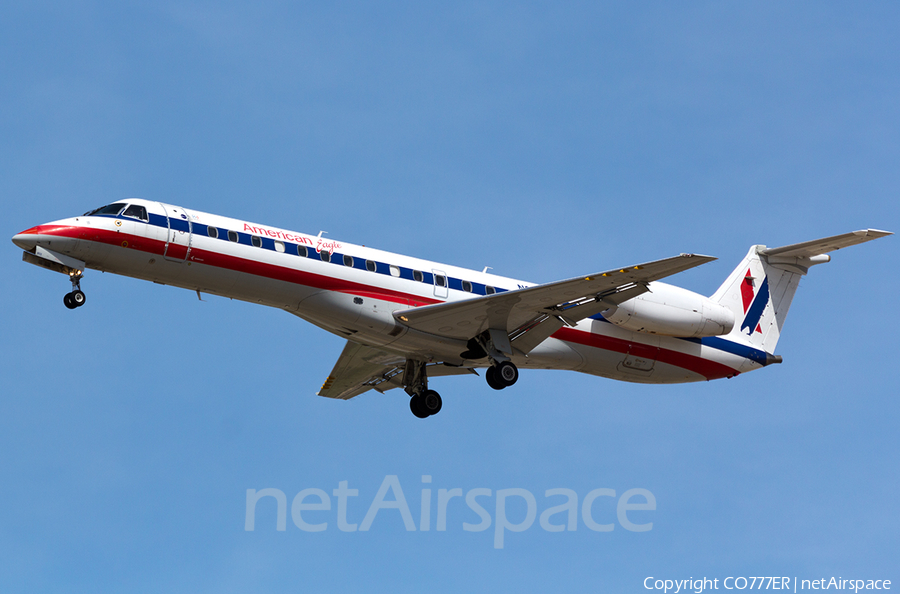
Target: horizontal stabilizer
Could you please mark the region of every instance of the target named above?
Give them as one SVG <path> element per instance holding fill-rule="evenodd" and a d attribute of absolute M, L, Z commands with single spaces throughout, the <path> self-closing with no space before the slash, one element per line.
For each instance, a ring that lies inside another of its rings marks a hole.
<path fill-rule="evenodd" d="M 820 239 L 774 248 L 767 248 L 760 251 L 760 255 L 768 256 L 808 258 L 823 254 L 846 247 L 859 244 L 892 234 L 891 232 L 871 229 L 866 229 Z"/>

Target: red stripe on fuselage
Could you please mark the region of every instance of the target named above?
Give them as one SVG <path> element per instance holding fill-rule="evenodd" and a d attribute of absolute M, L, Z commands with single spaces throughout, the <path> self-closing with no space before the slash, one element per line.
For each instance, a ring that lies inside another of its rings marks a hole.
<path fill-rule="evenodd" d="M 416 307 L 442 302 L 439 300 L 374 286 L 295 269 L 257 261 L 192 247 L 190 260 L 207 265 L 326 290 L 347 293 Z M 127 248 L 162 256 L 165 250 L 166 242 L 127 233 L 89 227 L 65 226 L 38 226 L 38 234 L 81 239 L 121 247 L 124 241 L 128 242 Z"/>
<path fill-rule="evenodd" d="M 206 265 L 327 290 L 340 292 L 409 305 L 415 307 L 443 302 L 438 300 L 328 276 L 191 247 L 191 259 Z M 552 335 L 553 338 L 596 348 L 655 360 L 689 370 L 705 377 L 709 380 L 735 376 L 740 372 L 725 365 L 685 353 L 571 328 L 562 328 Z M 162 256 L 165 250 L 165 242 L 127 233 L 89 227 L 42 225 L 30 229 L 28 233 L 66 237 L 98 242 L 119 247 L 124 240 L 128 242 L 127 248 Z"/>
<path fill-rule="evenodd" d="M 571 328 L 562 328 L 552 335 L 553 338 L 605 350 L 634 355 L 638 357 L 654 360 L 686 369 L 703 376 L 708 380 L 717 379 L 738 375 L 738 371 L 723 364 L 692 355 L 668 349 L 660 348 L 596 333 L 581 331 Z"/>

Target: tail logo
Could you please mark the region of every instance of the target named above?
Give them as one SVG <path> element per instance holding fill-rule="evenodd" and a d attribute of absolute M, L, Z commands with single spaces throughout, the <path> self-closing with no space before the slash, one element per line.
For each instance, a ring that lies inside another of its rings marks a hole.
<path fill-rule="evenodd" d="M 746 329 L 751 334 L 755 332 L 762 333 L 760 322 L 761 317 L 769 300 L 769 294 L 768 279 L 764 278 L 758 292 L 754 295 L 755 278 L 751 274 L 749 268 L 741 286 L 741 295 L 745 317 L 741 327 L 741 333 Z"/>
<path fill-rule="evenodd" d="M 743 309 L 745 316 L 754 296 L 755 277 L 754 279 L 749 268 L 741 285 L 741 294 L 743 305 Z"/>

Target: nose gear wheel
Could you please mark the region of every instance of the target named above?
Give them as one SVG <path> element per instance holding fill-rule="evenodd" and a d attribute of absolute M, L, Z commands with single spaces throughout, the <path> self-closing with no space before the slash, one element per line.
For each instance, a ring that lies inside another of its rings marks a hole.
<path fill-rule="evenodd" d="M 64 296 L 64 304 L 69 309 L 74 309 L 83 305 L 86 301 L 85 293 L 80 288 L 80 284 L 81 274 L 80 273 L 70 274 L 70 278 L 72 285 L 72 291 Z"/>

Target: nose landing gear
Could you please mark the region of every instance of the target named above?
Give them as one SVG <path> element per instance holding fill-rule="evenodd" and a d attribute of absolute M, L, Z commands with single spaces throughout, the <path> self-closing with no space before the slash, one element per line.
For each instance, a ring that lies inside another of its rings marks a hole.
<path fill-rule="evenodd" d="M 84 293 L 80 288 L 80 280 L 82 276 L 82 272 L 80 270 L 70 274 L 70 278 L 73 290 L 64 296 L 64 304 L 69 309 L 74 309 L 83 305 L 86 301 L 86 297 Z"/>

